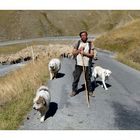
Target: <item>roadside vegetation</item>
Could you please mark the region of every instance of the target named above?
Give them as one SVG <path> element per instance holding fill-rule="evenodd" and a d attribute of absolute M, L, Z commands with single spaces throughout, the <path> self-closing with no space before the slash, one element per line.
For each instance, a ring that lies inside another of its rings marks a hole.
<path fill-rule="evenodd" d="M 37 88 L 41 85 L 46 83 L 48 79 L 48 70 L 47 65 L 50 58 L 46 56 L 42 58 L 41 58 L 34 63 L 33 65 L 32 61 L 22 68 L 15 71 L 5 76 L 0 78 L 0 106 L 0 129 L 17 129 L 17 128 L 22 120 L 23 120 L 23 116 L 31 109 L 31 106 L 33 99 L 34 94 Z"/>
<path fill-rule="evenodd" d="M 44 45 L 48 45 L 48 43 L 47 42 L 39 41 L 30 41 L 32 42 L 25 43 L 21 43 L 9 45 L 0 46 L 0 55 L 3 55 L 14 54 L 28 47 L 28 46 L 39 45 L 37 44 Z"/>
<path fill-rule="evenodd" d="M 120 60 L 119 61 L 139 70 L 140 70 L 140 20 L 135 20 L 129 23 L 124 26 L 114 29 L 101 36 L 95 40 L 95 45 L 98 49 L 99 48 L 106 50 L 109 50 L 117 53 L 117 57 L 116 59 Z"/>
<path fill-rule="evenodd" d="M 64 52 L 69 51 L 69 47 L 66 45 L 58 45 L 49 44 L 51 45 L 46 46 L 45 45 L 41 47 L 42 50 L 42 47 L 46 47 L 47 51 L 45 52 L 44 53 L 44 48 L 41 53 L 41 50 L 37 60 L 28 62 L 28 64 L 24 66 L 24 67 L 17 70 L 6 75 L 7 76 L 0 77 L 0 129 L 2 130 L 17 129 L 21 123 L 28 111 L 31 110 L 32 102 L 33 102 L 33 98 L 38 87 L 42 85 L 43 84 L 47 84 L 47 82 L 49 78 L 48 66 L 49 60 L 53 57 L 57 57 L 57 59 L 60 55 L 60 52 Z M 55 48 L 57 47 L 61 48 L 58 50 Z M 35 46 L 34 45 L 34 50 L 35 48 L 39 46 Z"/>

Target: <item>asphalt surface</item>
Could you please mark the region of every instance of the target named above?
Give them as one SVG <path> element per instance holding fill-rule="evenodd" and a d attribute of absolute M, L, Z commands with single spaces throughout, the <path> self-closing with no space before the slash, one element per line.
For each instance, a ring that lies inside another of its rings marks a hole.
<path fill-rule="evenodd" d="M 51 42 L 49 41 L 55 42 L 53 41 L 57 41 L 57 44 L 59 40 L 61 42 L 64 41 L 75 41 L 79 40 L 79 36 L 52 36 L 48 37 L 50 36 L 46 37 L 36 38 L 26 39 L 12 40 L 0 41 L 0 47 L 2 47 L 8 45 L 18 44 L 25 43 L 25 44 L 28 43 L 33 43 L 33 41 L 46 41 L 44 42 L 48 41 Z M 95 35 L 91 35 L 90 36 L 89 34 L 88 39 L 91 40 L 95 39 Z M 96 36 L 100 36 L 98 35 L 96 35 Z"/>
<path fill-rule="evenodd" d="M 11 72 L 16 70 L 17 69 L 18 69 L 24 66 L 26 63 L 24 62 L 25 63 L 21 63 L 9 65 L 1 65 L 0 63 L 0 76 L 3 76 Z"/>
<path fill-rule="evenodd" d="M 72 73 L 74 68 L 75 61 L 70 59 L 65 58 L 61 60 L 62 64 L 62 67 L 58 78 L 48 82 L 48 86 L 51 92 L 51 100 L 50 109 L 47 115 L 46 121 L 40 124 L 39 115 L 36 111 L 32 110 L 27 115 L 19 129 L 22 130 L 117 130 L 128 129 L 133 130 L 140 129 L 140 72 L 129 67 L 117 61 L 112 58 L 112 54 L 108 53 L 98 52 L 98 60 L 94 61 L 95 65 L 99 65 L 112 71 L 112 75 L 107 83 L 109 90 L 105 91 L 100 85 L 101 83 L 99 78 L 97 81 L 98 85 L 95 89 L 96 97 L 90 97 L 90 108 L 87 107 L 86 99 L 85 95 L 85 91 L 83 91 L 82 86 L 84 83 L 82 74 L 79 84 L 80 93 L 73 97 L 71 97 L 68 95 L 71 91 L 71 87 L 73 79 Z M 94 86 L 94 82 L 91 84 Z"/>

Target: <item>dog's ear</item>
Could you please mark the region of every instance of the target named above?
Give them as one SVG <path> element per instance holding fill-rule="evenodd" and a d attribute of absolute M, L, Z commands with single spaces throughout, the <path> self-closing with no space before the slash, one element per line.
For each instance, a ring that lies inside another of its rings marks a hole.
<path fill-rule="evenodd" d="M 46 105 L 46 102 L 44 98 L 43 99 L 43 104 Z"/>
<path fill-rule="evenodd" d="M 109 74 L 113 73 L 109 70 L 107 70 Z"/>
<path fill-rule="evenodd" d="M 107 73 L 107 71 L 105 69 L 104 72 L 105 76 Z"/>

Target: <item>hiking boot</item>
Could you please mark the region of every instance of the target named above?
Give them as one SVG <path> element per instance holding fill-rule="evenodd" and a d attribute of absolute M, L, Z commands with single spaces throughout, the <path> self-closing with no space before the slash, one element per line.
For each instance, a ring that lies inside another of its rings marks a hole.
<path fill-rule="evenodd" d="M 68 95 L 72 97 L 76 95 L 76 93 L 77 92 L 73 91 Z"/>
<path fill-rule="evenodd" d="M 95 92 L 91 92 L 90 90 L 89 95 L 89 96 L 94 97 L 95 97 Z"/>

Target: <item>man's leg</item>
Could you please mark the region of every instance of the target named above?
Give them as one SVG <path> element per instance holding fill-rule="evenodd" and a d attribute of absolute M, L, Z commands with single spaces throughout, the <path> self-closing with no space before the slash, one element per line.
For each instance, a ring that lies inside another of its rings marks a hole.
<path fill-rule="evenodd" d="M 82 71 L 83 71 L 82 66 L 77 66 L 76 64 L 75 69 L 73 73 L 74 80 L 72 84 L 72 89 L 75 93 L 77 90 L 78 84 Z"/>
<path fill-rule="evenodd" d="M 89 67 L 85 67 L 85 74 L 87 85 L 87 89 L 90 93 L 92 90 L 91 82 L 90 75 L 91 75 L 90 72 L 90 68 Z"/>

